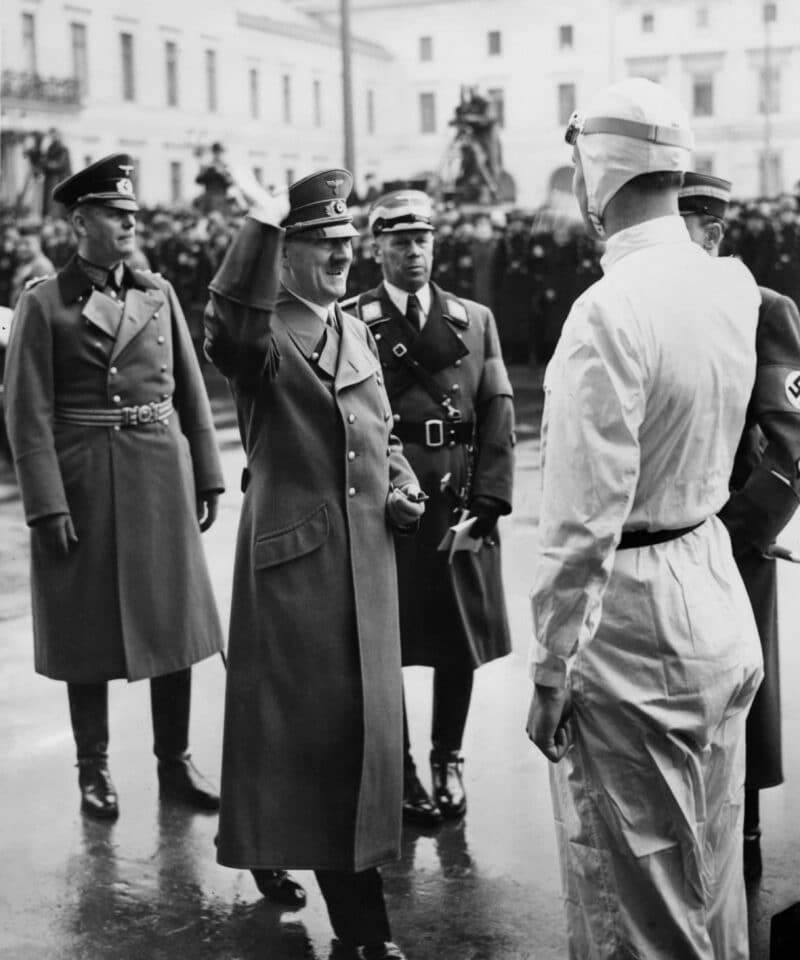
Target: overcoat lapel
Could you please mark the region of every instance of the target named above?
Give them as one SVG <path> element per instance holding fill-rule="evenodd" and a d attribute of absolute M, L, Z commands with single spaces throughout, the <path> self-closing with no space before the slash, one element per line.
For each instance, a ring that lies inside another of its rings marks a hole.
<path fill-rule="evenodd" d="M 306 359 L 313 360 L 322 373 L 333 379 L 337 370 L 338 338 L 310 308 L 291 294 L 286 288 L 281 288 L 276 307 L 279 322 L 283 323 L 290 338 L 300 352 Z M 320 354 L 315 358 L 314 353 Z"/>
<path fill-rule="evenodd" d="M 165 295 L 158 287 L 143 289 L 133 288 L 127 291 L 122 319 L 111 356 L 112 361 L 118 357 L 127 347 L 145 328 L 151 321 L 157 319 L 159 311 L 165 306 Z"/>
<path fill-rule="evenodd" d="M 344 315 L 337 303 L 336 312 L 341 332 L 338 363 L 335 380 L 335 388 L 337 392 L 362 382 L 375 374 L 379 369 L 378 362 L 370 350 L 365 341 L 356 331 L 355 322 L 351 317 Z"/>
<path fill-rule="evenodd" d="M 109 337 L 113 339 L 117 337 L 121 321 L 121 304 L 102 292 L 93 290 L 82 309 L 82 315 L 93 325 L 99 329 Z"/>

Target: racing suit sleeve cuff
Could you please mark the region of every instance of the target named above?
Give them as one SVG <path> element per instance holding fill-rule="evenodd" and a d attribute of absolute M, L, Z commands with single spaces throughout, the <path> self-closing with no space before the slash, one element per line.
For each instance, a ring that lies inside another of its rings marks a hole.
<path fill-rule="evenodd" d="M 567 661 L 563 658 L 553 654 L 536 641 L 534 641 L 529 670 L 531 679 L 535 684 L 560 689 L 566 688 L 567 668 Z"/>

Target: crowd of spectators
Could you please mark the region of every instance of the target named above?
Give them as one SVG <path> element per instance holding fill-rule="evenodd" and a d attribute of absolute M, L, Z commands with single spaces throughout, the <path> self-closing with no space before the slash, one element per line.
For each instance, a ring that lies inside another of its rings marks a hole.
<path fill-rule="evenodd" d="M 542 364 L 549 360 L 572 302 L 599 277 L 602 245 L 587 238 L 579 220 L 544 209 L 534 211 L 444 207 L 438 213 L 433 281 L 457 295 L 475 299 L 493 308 L 507 362 Z M 183 306 L 196 340 L 200 338 L 202 311 L 207 298 L 207 287 L 242 219 L 244 211 L 232 202 L 226 210 L 144 208 L 138 216 L 138 248 L 135 265 L 156 271 L 171 281 Z M 800 214 L 796 197 L 787 194 L 775 199 L 731 204 L 722 253 L 739 256 L 749 266 L 758 282 L 800 301 Z M 28 280 L 60 269 L 73 253 L 74 245 L 67 222 L 55 217 L 21 223 L 0 210 L 0 305 L 13 307 Z M 348 295 L 368 289 L 380 282 L 380 269 L 374 260 L 366 226 L 366 205 L 357 219 L 363 234 L 354 241 L 354 260 L 348 284 Z"/>

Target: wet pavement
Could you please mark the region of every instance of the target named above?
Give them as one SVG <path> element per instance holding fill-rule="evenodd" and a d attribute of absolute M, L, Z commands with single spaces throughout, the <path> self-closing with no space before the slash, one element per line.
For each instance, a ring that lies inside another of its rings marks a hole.
<path fill-rule="evenodd" d="M 111 684 L 111 768 L 120 798 L 121 818 L 110 826 L 81 817 L 64 685 L 34 675 L 27 573 L 27 534 L 12 482 L 0 473 L 0 753 L 0 960 L 327 960 L 332 937 L 321 897 L 310 873 L 297 872 L 310 893 L 307 908 L 292 914 L 263 901 L 248 873 L 221 868 L 215 861 L 216 816 L 191 813 L 159 802 L 150 726 L 148 684 Z M 503 521 L 505 577 L 515 649 L 511 656 L 479 670 L 464 747 L 469 808 L 465 822 L 432 831 L 404 830 L 402 860 L 383 871 L 396 938 L 411 960 L 561 960 L 566 954 L 557 858 L 550 809 L 547 763 L 529 744 L 523 730 L 530 691 L 526 671 L 529 619 L 527 599 L 538 510 L 538 426 L 541 379 L 520 368 L 513 372 L 518 396 L 519 439 L 514 517 Z M 770 916 L 800 898 L 800 698 L 793 696 L 793 680 L 800 670 L 800 568 L 786 564 L 780 569 L 786 784 L 762 794 L 764 878 L 750 896 L 752 960 L 767 960 Z M 235 426 L 223 388 L 211 379 L 228 488 L 216 524 L 204 539 L 220 611 L 228 617 L 241 458 Z M 192 756 L 200 770 L 218 780 L 224 677 L 222 662 L 216 657 L 195 667 L 192 716 Z M 415 668 L 405 671 L 414 751 L 421 771 L 426 768 L 431 695 L 429 670 Z M 800 546 L 800 521 L 785 535 Z"/>

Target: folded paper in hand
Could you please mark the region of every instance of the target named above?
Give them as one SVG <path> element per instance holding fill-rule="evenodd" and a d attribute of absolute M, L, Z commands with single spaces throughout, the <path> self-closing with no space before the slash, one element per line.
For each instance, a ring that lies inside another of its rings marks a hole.
<path fill-rule="evenodd" d="M 448 552 L 448 563 L 452 563 L 454 553 L 458 551 L 468 551 L 476 553 L 481 549 L 483 542 L 482 538 L 474 538 L 469 534 L 477 517 L 468 517 L 468 511 L 463 511 L 460 521 L 448 529 L 437 549 Z"/>

